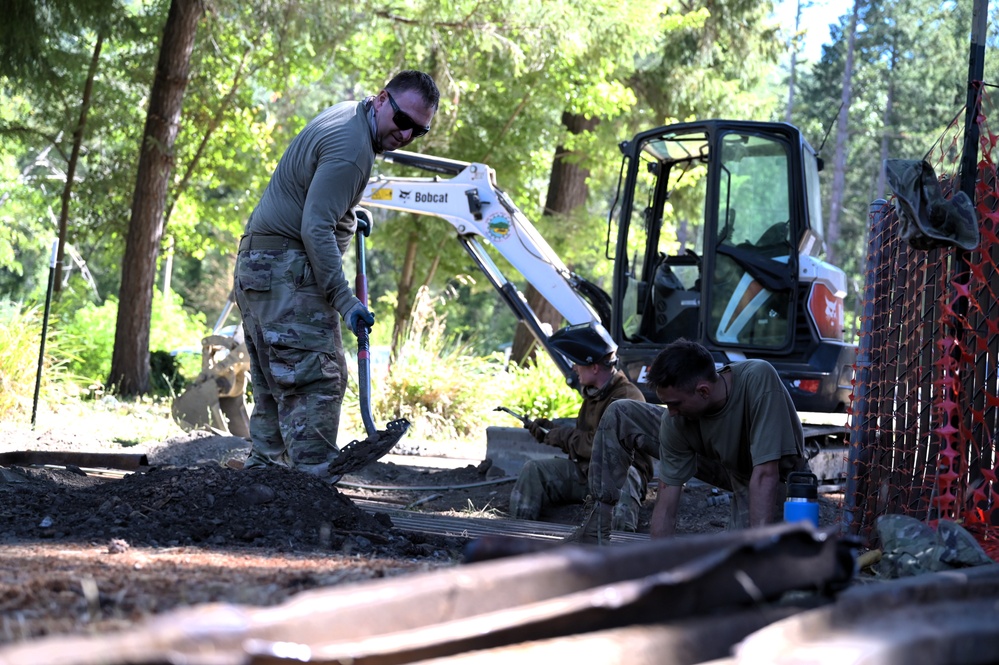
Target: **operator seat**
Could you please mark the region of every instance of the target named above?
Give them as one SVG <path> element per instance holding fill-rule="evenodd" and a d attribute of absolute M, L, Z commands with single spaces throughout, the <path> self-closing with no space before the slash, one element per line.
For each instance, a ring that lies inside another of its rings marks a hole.
<path fill-rule="evenodd" d="M 700 259 L 693 251 L 687 250 L 686 254 L 679 256 L 668 256 L 662 255 L 655 272 L 652 293 L 654 321 L 654 330 L 651 336 L 653 341 L 659 343 L 668 343 L 678 338 L 697 339 L 700 302 L 699 279 L 694 286 L 694 290 L 689 290 L 676 275 L 671 266 L 700 266 Z"/>

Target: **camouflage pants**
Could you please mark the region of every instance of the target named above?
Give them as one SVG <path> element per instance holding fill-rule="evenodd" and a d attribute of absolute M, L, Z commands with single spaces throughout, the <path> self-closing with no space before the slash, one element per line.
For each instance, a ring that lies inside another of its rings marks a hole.
<path fill-rule="evenodd" d="M 313 275 L 304 250 L 249 250 L 238 253 L 235 277 L 235 298 L 241 313 L 250 363 L 254 407 L 250 419 L 251 451 L 245 468 L 277 464 L 321 475 L 338 452 L 336 444 L 341 405 L 347 382 L 347 371 L 340 330 L 340 315 L 327 302 Z"/>
<path fill-rule="evenodd" d="M 665 410 L 660 406 L 632 400 L 618 400 L 609 405 L 600 420 L 594 436 L 592 453 L 588 472 L 590 493 L 596 501 L 610 505 L 617 503 L 622 488 L 628 480 L 629 471 L 637 453 L 643 453 L 657 459 L 659 454 L 658 438 L 661 418 Z"/>
<path fill-rule="evenodd" d="M 566 458 L 539 459 L 526 462 L 511 492 L 509 510 L 510 516 L 517 519 L 538 520 L 546 507 L 576 503 L 584 503 L 588 495 L 588 484 L 576 463 Z M 627 472 L 626 480 L 619 493 L 612 519 L 612 530 L 637 531 L 639 507 L 645 496 L 646 488 L 637 470 L 632 467 Z"/>
<path fill-rule="evenodd" d="M 666 411 L 664 406 L 628 400 L 619 400 L 609 405 L 601 418 L 594 438 L 589 473 L 590 494 L 598 501 L 611 505 L 615 504 L 627 479 L 632 460 L 638 451 L 659 459 L 659 434 L 661 420 Z M 749 475 L 743 477 L 732 473 L 714 460 L 698 455 L 696 459 L 696 479 L 732 493 L 729 529 L 749 527 Z M 785 479 L 790 471 L 808 471 L 807 463 L 802 457 L 789 457 L 780 459 L 780 482 L 777 489 L 774 519 L 780 522 L 786 493 Z"/>

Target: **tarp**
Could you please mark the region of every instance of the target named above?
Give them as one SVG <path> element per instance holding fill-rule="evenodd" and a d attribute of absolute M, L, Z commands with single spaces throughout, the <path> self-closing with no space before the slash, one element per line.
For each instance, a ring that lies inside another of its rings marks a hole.
<path fill-rule="evenodd" d="M 945 198 L 940 184 L 931 165 L 924 160 L 886 159 L 884 163 L 889 184 L 896 197 L 895 206 L 900 222 L 900 237 L 915 249 L 926 250 L 942 247 L 955 246 L 970 251 L 978 246 L 980 238 L 976 213 L 973 202 L 964 192 L 959 191 L 949 200 Z"/>

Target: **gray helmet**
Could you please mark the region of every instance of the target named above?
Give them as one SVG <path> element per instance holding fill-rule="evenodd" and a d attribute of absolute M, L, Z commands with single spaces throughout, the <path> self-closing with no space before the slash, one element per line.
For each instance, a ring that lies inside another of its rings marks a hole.
<path fill-rule="evenodd" d="M 589 322 L 565 327 L 551 334 L 549 341 L 552 347 L 574 364 L 584 366 L 598 363 L 609 354 L 613 354 L 617 349 L 617 345 L 603 326 L 595 322 Z"/>

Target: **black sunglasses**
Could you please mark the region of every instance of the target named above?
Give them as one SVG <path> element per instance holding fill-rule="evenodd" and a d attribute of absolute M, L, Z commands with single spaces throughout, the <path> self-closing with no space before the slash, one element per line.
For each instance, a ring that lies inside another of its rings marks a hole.
<path fill-rule="evenodd" d="M 393 122 L 399 129 L 403 131 L 412 130 L 412 138 L 416 138 L 427 134 L 430 130 L 430 126 L 425 127 L 416 123 L 406 112 L 402 111 L 395 101 L 390 92 L 386 90 L 389 102 L 394 111 Z"/>

